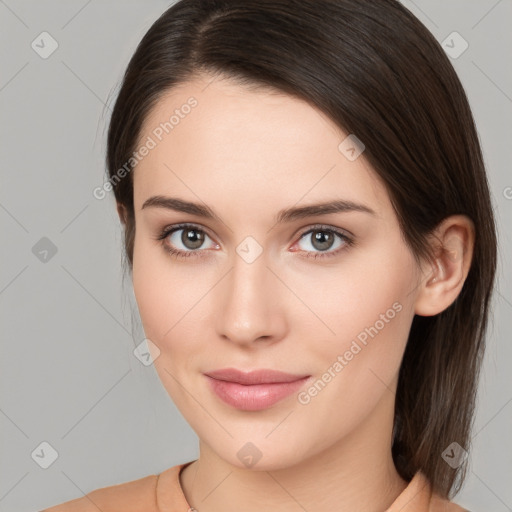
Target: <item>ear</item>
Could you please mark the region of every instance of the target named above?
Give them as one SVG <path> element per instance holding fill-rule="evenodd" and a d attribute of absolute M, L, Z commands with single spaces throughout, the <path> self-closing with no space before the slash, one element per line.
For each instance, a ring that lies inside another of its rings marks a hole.
<path fill-rule="evenodd" d="M 431 235 L 435 257 L 435 261 L 426 264 L 422 280 L 415 304 L 415 313 L 421 316 L 433 316 L 447 309 L 456 299 L 462 288 L 470 268 L 473 255 L 475 233 L 473 221 L 464 215 L 453 215 L 443 220 Z"/>
<path fill-rule="evenodd" d="M 126 223 L 126 209 L 124 205 L 118 202 L 117 203 L 117 211 L 121 222 L 124 226 Z"/>

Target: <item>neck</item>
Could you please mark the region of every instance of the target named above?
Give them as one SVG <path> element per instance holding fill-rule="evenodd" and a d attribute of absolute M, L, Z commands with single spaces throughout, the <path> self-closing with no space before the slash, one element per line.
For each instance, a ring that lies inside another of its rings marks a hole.
<path fill-rule="evenodd" d="M 388 508 L 407 485 L 397 472 L 392 459 L 391 448 L 394 397 L 393 393 L 386 393 L 381 401 L 368 417 L 347 435 L 329 448 L 300 461 L 293 466 L 271 471 L 241 468 L 228 463 L 204 443 L 200 442 L 200 457 L 182 471 L 180 477 L 182 489 L 190 506 L 198 512 L 234 512 L 242 509 L 247 512 L 276 509 L 282 512 L 295 512 L 299 510 L 319 510 L 380 512 Z"/>

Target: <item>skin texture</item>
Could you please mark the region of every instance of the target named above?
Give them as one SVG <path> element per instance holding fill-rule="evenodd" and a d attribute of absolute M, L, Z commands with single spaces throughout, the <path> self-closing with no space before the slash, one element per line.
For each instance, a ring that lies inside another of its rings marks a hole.
<path fill-rule="evenodd" d="M 155 368 L 167 392 L 199 437 L 200 457 L 180 474 L 186 499 L 197 511 L 326 510 L 382 511 L 389 506 L 408 484 L 398 476 L 391 457 L 393 414 L 397 376 L 414 314 L 435 315 L 449 306 L 459 294 L 470 265 L 474 235 L 471 221 L 463 216 L 451 216 L 440 225 L 432 244 L 445 244 L 436 261 L 418 266 L 404 240 L 384 185 L 362 156 L 351 162 L 337 148 L 347 135 L 327 117 L 306 102 L 277 92 L 252 91 L 229 80 L 202 75 L 175 88 L 161 99 L 146 120 L 139 140 L 143 141 L 192 95 L 198 103 L 133 170 L 136 229 L 133 265 L 133 285 L 146 336 L 151 340 Z M 296 393 L 263 411 L 240 411 L 226 404 L 211 392 L 203 372 L 229 367 L 245 370 L 268 368 L 313 376 L 301 390 L 306 390 L 343 356 L 364 329 L 375 325 L 383 314 L 388 321 L 367 343 L 307 404 L 300 403 Z M 323 214 L 277 225 L 275 218 L 280 209 L 344 198 L 373 208 L 375 215 L 356 211 Z M 189 257 L 172 257 L 157 238 L 164 228 L 183 222 L 196 224 L 204 232 L 204 242 L 197 250 L 181 241 L 182 230 L 168 236 L 164 242 L 181 251 L 197 251 Z M 155 207 L 141 208 L 147 199 L 158 194 L 209 205 L 220 220 Z M 350 246 L 336 236 L 323 252 L 308 230 L 320 223 L 349 234 L 355 242 Z M 249 264 L 235 250 L 250 235 L 264 251 Z M 256 446 L 262 457 L 252 468 L 245 465 L 236 454 L 249 442 Z M 385 315 L 395 304 L 393 319 Z M 314 259 L 305 255 L 328 255 Z"/>

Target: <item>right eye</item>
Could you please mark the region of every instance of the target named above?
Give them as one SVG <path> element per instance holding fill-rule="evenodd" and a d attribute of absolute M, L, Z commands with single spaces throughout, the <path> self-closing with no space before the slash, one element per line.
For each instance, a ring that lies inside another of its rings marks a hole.
<path fill-rule="evenodd" d="M 192 256 L 196 252 L 198 257 L 205 249 L 199 249 L 204 243 L 206 238 L 211 238 L 200 227 L 194 224 L 179 224 L 181 225 L 170 226 L 166 227 L 157 238 L 162 244 L 165 250 L 178 257 L 187 257 Z M 214 248 L 219 248 L 219 244 L 213 243 Z"/>

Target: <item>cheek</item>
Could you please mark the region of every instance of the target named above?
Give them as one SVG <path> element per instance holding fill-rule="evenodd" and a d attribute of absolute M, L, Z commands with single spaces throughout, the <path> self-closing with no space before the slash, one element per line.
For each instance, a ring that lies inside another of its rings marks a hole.
<path fill-rule="evenodd" d="M 340 349 L 349 348 L 350 341 L 358 336 L 362 343 L 378 330 L 380 339 L 385 337 L 380 334 L 397 330 L 401 332 L 408 323 L 402 320 L 409 318 L 414 295 L 411 291 L 414 287 L 415 277 L 413 258 L 404 250 L 381 246 L 378 250 L 356 253 L 338 267 L 312 269 L 307 277 L 298 274 L 290 277 L 289 281 L 294 283 L 294 291 L 310 308 L 311 314 L 307 313 L 303 318 L 302 323 L 310 332 L 315 322 L 317 331 L 327 347 Z"/>
<path fill-rule="evenodd" d="M 347 434 L 360 426 L 382 400 L 387 400 L 394 396 L 394 390 L 413 315 L 408 297 L 410 277 L 402 266 L 392 272 L 378 276 L 376 271 L 367 269 L 363 279 L 358 279 L 356 275 L 347 276 L 344 280 L 345 287 L 341 293 L 339 283 L 331 283 L 323 288 L 322 299 L 323 309 L 316 311 L 335 333 L 322 336 L 319 341 L 303 346 L 301 352 L 308 353 L 312 368 L 316 373 L 311 386 L 298 397 L 305 424 L 311 430 L 323 431 L 323 442 L 327 445 L 333 439 Z"/>
<path fill-rule="evenodd" d="M 194 297 L 187 293 L 187 281 L 190 277 L 183 274 L 164 251 L 147 242 L 139 240 L 135 242 L 132 275 L 134 292 L 145 335 L 151 341 L 149 345 L 154 367 L 165 389 L 180 409 L 187 400 L 178 382 L 182 381 L 181 372 L 187 373 L 192 348 L 189 336 L 182 330 L 187 324 L 185 315 L 193 306 Z"/>
<path fill-rule="evenodd" d="M 139 311 L 146 335 L 148 338 L 152 339 L 158 324 L 156 320 L 160 317 L 160 310 L 163 306 L 161 288 L 157 279 L 157 270 L 151 261 L 152 255 L 147 245 L 141 243 L 138 239 L 138 232 L 134 244 L 132 277 L 134 293 Z"/>
<path fill-rule="evenodd" d="M 162 351 L 170 350 L 174 353 L 185 347 L 191 348 L 191 342 L 197 334 L 197 323 L 195 318 L 201 306 L 200 299 L 212 288 L 215 278 L 205 274 L 204 270 L 192 264 L 188 265 L 176 262 L 163 248 L 158 247 L 155 241 L 145 239 L 141 233 L 140 240 L 135 240 L 132 277 L 134 292 L 146 337 L 153 341 Z M 185 338 L 188 343 L 182 343 Z"/>
<path fill-rule="evenodd" d="M 415 282 L 414 259 L 402 246 L 382 245 L 380 250 L 369 252 L 364 256 L 350 262 L 350 272 L 339 272 L 338 276 L 326 281 L 317 275 L 316 283 L 323 283 L 313 293 L 309 292 L 308 303 L 314 305 L 314 311 L 324 326 L 317 323 L 323 334 L 316 337 L 316 342 L 303 347 L 318 363 L 317 368 L 321 375 L 327 372 L 337 377 L 332 379 L 326 373 L 325 380 L 336 381 L 333 388 L 358 390 L 359 398 L 364 399 L 365 390 L 372 392 L 372 385 L 381 380 L 385 383 L 391 382 L 398 369 L 406 344 L 413 316 L 413 304 L 414 296 L 411 292 Z"/>
<path fill-rule="evenodd" d="M 159 345 L 168 331 L 176 322 L 178 298 L 182 297 L 181 282 L 173 281 L 171 273 L 172 263 L 165 252 L 157 247 L 155 240 L 147 240 L 143 233 L 138 232 L 135 237 L 132 275 L 134 292 L 145 333 L 147 337 Z"/>

